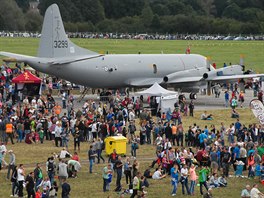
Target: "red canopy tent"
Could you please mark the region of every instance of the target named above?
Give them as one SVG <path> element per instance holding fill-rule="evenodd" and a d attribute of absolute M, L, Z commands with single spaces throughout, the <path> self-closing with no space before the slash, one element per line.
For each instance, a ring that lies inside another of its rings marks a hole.
<path fill-rule="evenodd" d="M 30 72 L 29 71 L 25 71 L 25 72 L 16 77 L 12 79 L 12 83 L 28 83 L 39 84 L 41 83 L 41 79 L 37 77 Z"/>

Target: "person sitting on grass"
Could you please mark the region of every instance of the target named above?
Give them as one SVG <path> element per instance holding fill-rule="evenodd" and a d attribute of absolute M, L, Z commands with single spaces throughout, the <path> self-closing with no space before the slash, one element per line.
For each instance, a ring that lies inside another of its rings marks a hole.
<path fill-rule="evenodd" d="M 219 177 L 218 178 L 218 182 L 221 188 L 222 187 L 226 187 L 227 186 L 227 182 L 224 175 L 223 175 Z"/>
<path fill-rule="evenodd" d="M 152 176 L 152 179 L 157 180 L 158 180 L 162 179 L 166 177 L 166 174 L 162 174 L 162 172 L 161 168 L 158 168 L 154 173 Z"/>
<path fill-rule="evenodd" d="M 210 177 L 209 182 L 209 184 L 211 188 L 216 188 L 220 187 L 218 180 L 217 173 L 212 173 L 214 174 Z"/>
<path fill-rule="evenodd" d="M 212 114 L 209 114 L 208 116 L 207 111 L 204 111 L 203 115 L 202 113 L 201 116 L 201 120 L 212 120 L 213 118 L 212 119 Z"/>
<path fill-rule="evenodd" d="M 231 118 L 239 118 L 239 113 L 234 109 L 232 109 L 231 116 Z"/>

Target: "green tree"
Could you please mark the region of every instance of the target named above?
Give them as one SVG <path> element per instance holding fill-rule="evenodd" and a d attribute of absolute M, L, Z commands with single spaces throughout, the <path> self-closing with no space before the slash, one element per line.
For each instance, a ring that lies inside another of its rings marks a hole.
<path fill-rule="evenodd" d="M 29 1 L 30 0 L 15 0 L 17 4 L 21 9 L 22 7 L 22 9 L 25 14 L 28 10 L 30 6 Z"/>
<path fill-rule="evenodd" d="M 90 21 L 95 24 L 101 21 L 105 18 L 104 9 L 100 1 L 98 0 L 77 0 L 77 2 L 76 4 L 80 13 L 82 13 L 82 17 L 83 21 Z"/>
<path fill-rule="evenodd" d="M 25 25 L 24 16 L 22 11 L 18 6 L 14 0 L 0 0 L 0 15 L 1 15 L 5 25 L 4 24 L 4 29 L 7 30 L 11 31 L 18 30 L 23 30 L 25 29 Z"/>
<path fill-rule="evenodd" d="M 226 7 L 223 12 L 222 16 L 224 17 L 236 19 L 240 19 L 241 15 L 241 9 L 236 3 L 232 3 L 232 4 Z"/>
<path fill-rule="evenodd" d="M 154 17 L 153 12 L 150 6 L 148 1 L 146 0 L 145 3 L 145 5 L 142 11 L 141 18 L 143 22 L 143 24 L 147 27 L 149 27 L 151 25 L 153 18 Z"/>
<path fill-rule="evenodd" d="M 25 22 L 26 20 L 25 29 L 28 31 L 39 31 L 41 30 L 42 20 L 43 22 L 43 17 L 37 12 L 32 11 L 28 11 L 25 16 Z"/>

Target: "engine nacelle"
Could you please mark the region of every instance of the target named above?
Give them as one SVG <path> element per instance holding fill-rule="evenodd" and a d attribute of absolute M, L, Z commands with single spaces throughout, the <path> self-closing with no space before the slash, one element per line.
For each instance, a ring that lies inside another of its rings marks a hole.
<path fill-rule="evenodd" d="M 203 78 L 209 80 L 213 78 L 213 77 L 220 76 L 226 76 L 239 75 L 243 75 L 243 68 L 239 65 L 234 65 L 226 67 L 213 70 L 212 70 L 208 72 L 203 74 Z"/>

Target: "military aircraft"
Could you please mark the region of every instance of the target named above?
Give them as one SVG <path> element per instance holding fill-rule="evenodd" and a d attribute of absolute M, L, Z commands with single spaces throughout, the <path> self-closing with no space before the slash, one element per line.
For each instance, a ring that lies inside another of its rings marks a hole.
<path fill-rule="evenodd" d="M 241 65 L 234 65 L 218 69 L 214 69 L 210 64 L 206 57 L 196 54 L 118 54 L 114 55 L 108 54 L 100 54 L 80 47 L 71 42 L 66 35 L 59 9 L 57 5 L 53 3 L 46 11 L 43 24 L 39 48 L 37 57 L 23 55 L 5 52 L 0 52 L 1 55 L 8 57 L 5 61 L 23 62 L 29 65 L 33 68 L 41 72 L 59 77 L 72 82 L 78 84 L 93 88 L 147 87 L 157 82 L 157 83 L 173 87 L 182 91 L 191 92 L 195 92 L 199 91 L 200 87 L 206 85 L 210 88 L 211 82 L 219 82 L 236 81 L 242 78 L 250 78 L 262 76 L 263 75 L 252 74 L 244 75 L 243 68 Z"/>

